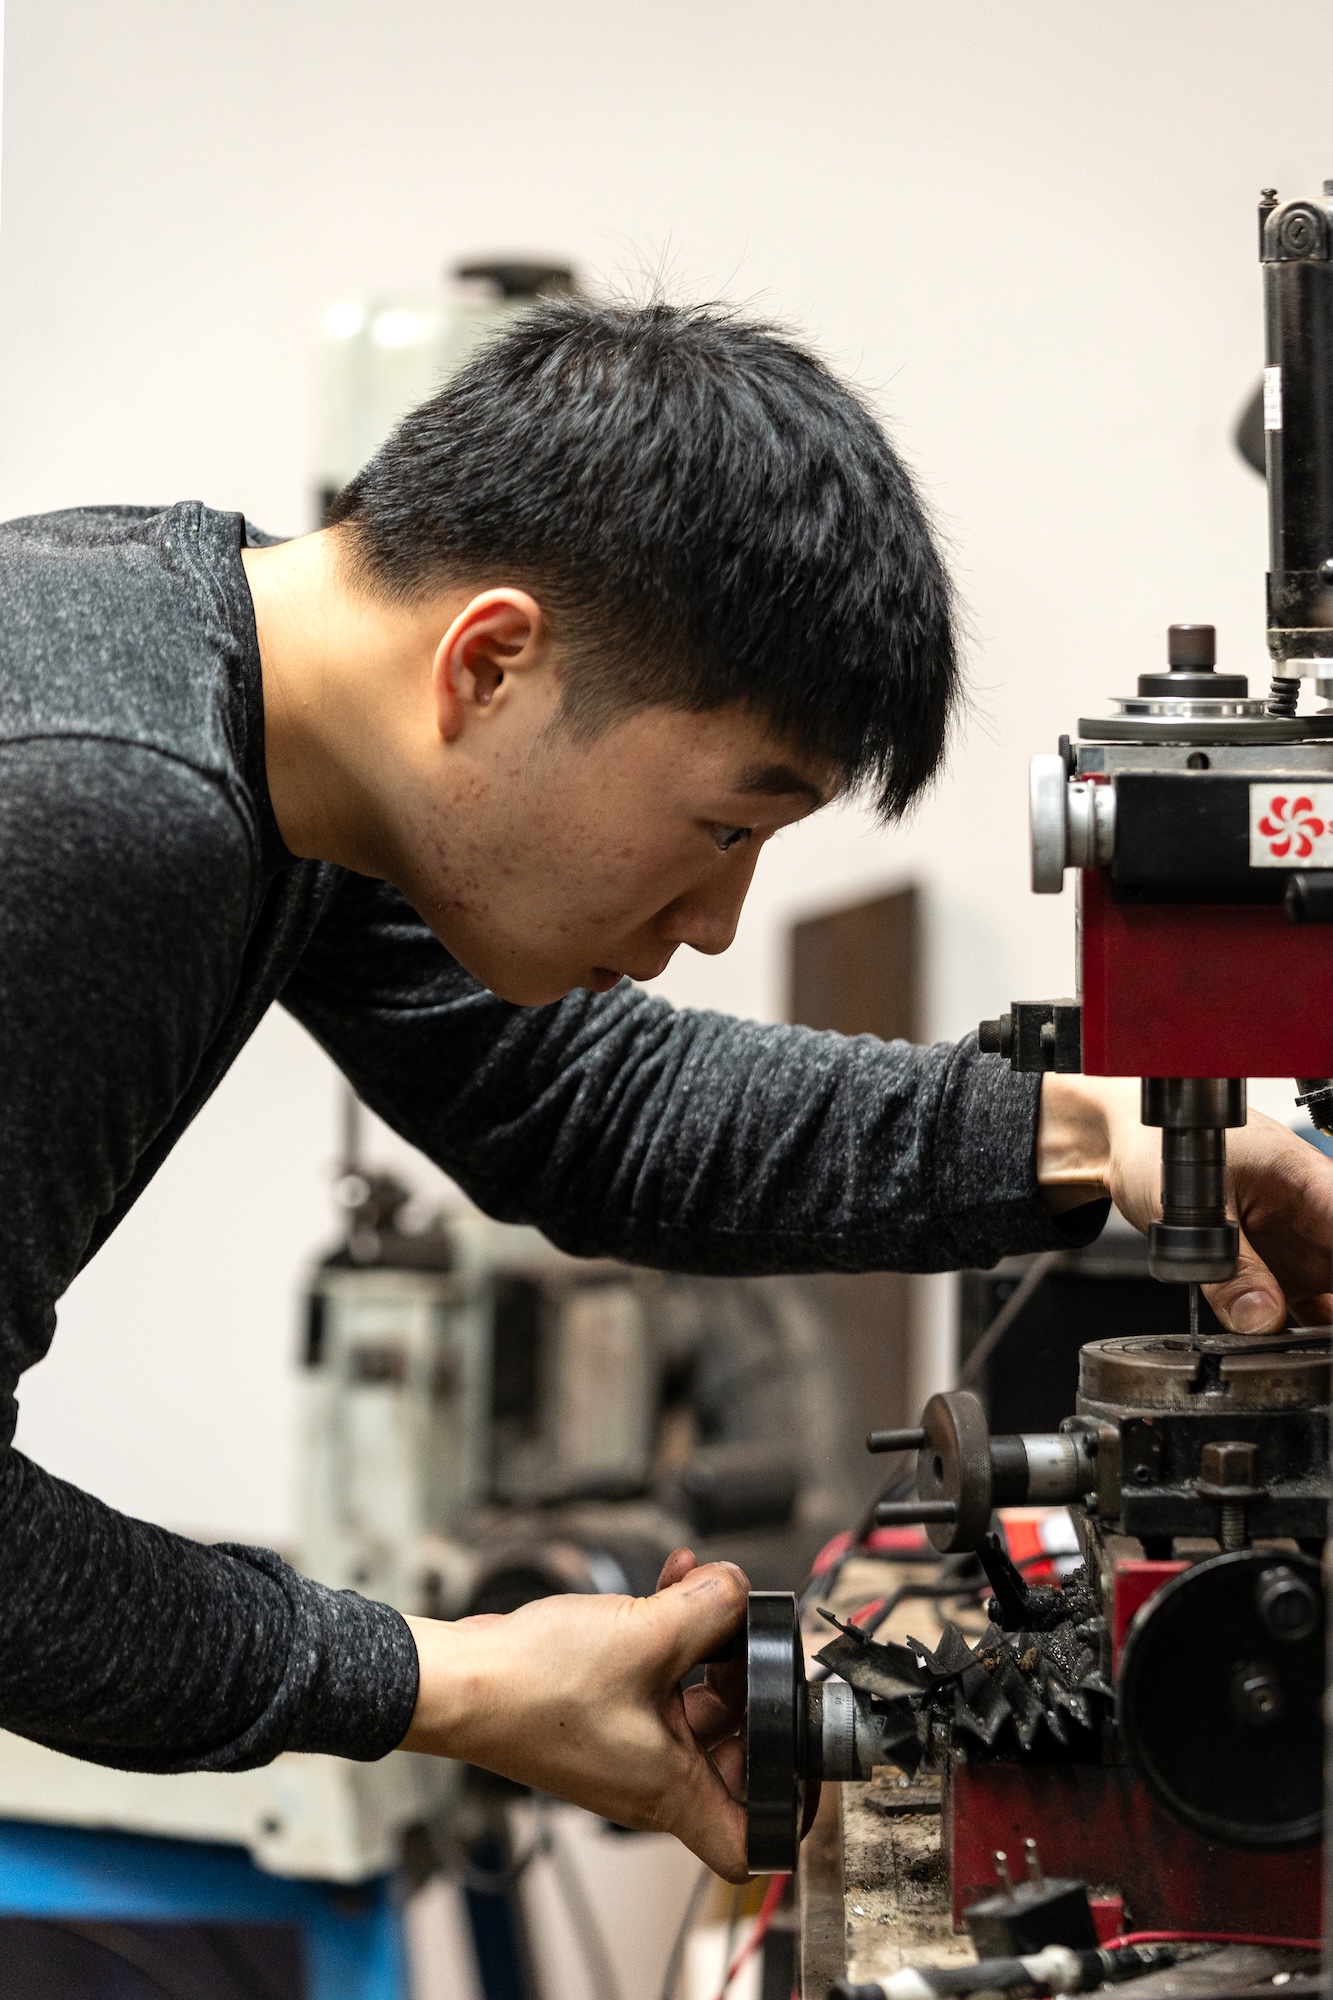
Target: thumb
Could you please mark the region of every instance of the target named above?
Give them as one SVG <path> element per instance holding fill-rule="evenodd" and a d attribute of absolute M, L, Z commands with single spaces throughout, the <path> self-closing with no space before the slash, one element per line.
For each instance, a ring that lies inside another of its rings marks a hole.
<path fill-rule="evenodd" d="M 644 1602 L 666 1621 L 666 1669 L 672 1682 L 706 1659 L 734 1634 L 745 1615 L 749 1586 L 743 1572 L 733 1563 L 715 1562 L 696 1567 L 678 1581 Z"/>
<path fill-rule="evenodd" d="M 1204 1295 L 1225 1330 L 1240 1334 L 1276 1333 L 1285 1325 L 1288 1303 L 1275 1277 L 1242 1234 L 1240 1240 L 1236 1274 L 1233 1278 L 1217 1285 L 1203 1287 Z"/>

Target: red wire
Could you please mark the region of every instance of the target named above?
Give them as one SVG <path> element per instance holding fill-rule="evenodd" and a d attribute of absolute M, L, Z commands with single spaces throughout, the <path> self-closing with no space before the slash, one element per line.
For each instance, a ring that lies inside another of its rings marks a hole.
<path fill-rule="evenodd" d="M 754 1928 L 726 1971 L 714 2000 L 724 2000 L 728 1989 L 741 1968 L 763 1943 L 777 1911 L 790 1878 L 789 1874 L 776 1874 L 770 1880 Z"/>
<path fill-rule="evenodd" d="M 1317 1952 L 1322 1950 L 1322 1941 L 1300 1938 L 1210 1932 L 1164 1931 L 1140 1931 L 1123 1934 L 1108 1941 L 1103 1950 L 1144 1944 L 1190 1942 L 1260 1946 Z"/>

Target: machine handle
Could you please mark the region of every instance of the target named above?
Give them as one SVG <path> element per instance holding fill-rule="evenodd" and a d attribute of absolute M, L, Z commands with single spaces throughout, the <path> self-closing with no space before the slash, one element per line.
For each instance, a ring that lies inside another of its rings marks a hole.
<path fill-rule="evenodd" d="M 1287 913 L 1293 923 L 1302 924 L 1333 922 L 1333 871 L 1299 871 L 1289 877 L 1283 902 Z"/>
<path fill-rule="evenodd" d="M 911 1500 L 902 1502 L 886 1501 L 878 1503 L 875 1509 L 875 1522 L 880 1526 L 951 1524 L 958 1519 L 958 1503 L 952 1500 Z"/>
<path fill-rule="evenodd" d="M 871 1453 L 882 1453 L 919 1450 L 926 1441 L 925 1430 L 920 1428 L 901 1428 L 897 1429 L 881 1429 L 869 1431 L 866 1441 L 866 1450 Z"/>

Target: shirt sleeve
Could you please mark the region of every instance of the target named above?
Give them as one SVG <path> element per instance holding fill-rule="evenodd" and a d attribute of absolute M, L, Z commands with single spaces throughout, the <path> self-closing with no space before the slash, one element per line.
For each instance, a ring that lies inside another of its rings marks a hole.
<path fill-rule="evenodd" d="M 454 1177 L 485 1211 L 501 1219 L 534 1223 L 565 1250 L 697 1273 L 743 1275 L 894 1268 L 921 1271 L 989 1264 L 1005 1253 L 1069 1246 L 1095 1237 L 1108 1211 L 1104 1201 L 1053 1218 L 1041 1198 L 1034 1165 L 1039 1082 L 978 1051 L 975 1039 L 929 1047 L 742 1022 L 707 1012 L 681 1011 L 626 984 L 606 996 L 577 992 L 555 1004 L 526 1010 L 498 1000 L 456 965 L 396 890 L 350 874 L 336 893 L 284 993 L 284 1002 L 337 1060 L 365 1102 Z"/>
<path fill-rule="evenodd" d="M 0 1726 L 92 1760 L 142 1770 L 243 1769 L 290 1747 L 374 1758 L 402 1740 L 416 1699 L 416 1650 L 397 1612 L 309 1582 L 268 1551 L 204 1546 L 124 1516 L 47 1473 L 13 1448 L 19 1376 L 45 1353 L 54 1332 L 57 1299 L 174 1137 L 170 1121 L 222 1030 L 239 979 L 252 908 L 254 872 L 246 831 L 220 788 L 177 760 L 131 745 L 45 738 L 0 748 L 0 1267 Z"/>

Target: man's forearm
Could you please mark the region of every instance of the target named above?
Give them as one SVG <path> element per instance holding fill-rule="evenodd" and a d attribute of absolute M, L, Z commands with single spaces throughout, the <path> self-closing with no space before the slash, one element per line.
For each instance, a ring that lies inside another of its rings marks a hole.
<path fill-rule="evenodd" d="M 300 1577 L 270 1551 L 209 1548 L 116 1512 L 11 1451 L 0 1452 L 0 1596 L 6 1609 L 0 1639 L 0 1726 L 91 1761 L 134 1770 L 242 1769 L 265 1763 L 283 1749 L 325 1750 L 357 1758 L 378 1758 L 400 1741 L 417 1694 L 415 1650 L 399 1613 Z"/>
<path fill-rule="evenodd" d="M 720 1276 L 836 1269 L 946 1269 L 1072 1241 L 1054 1222 L 1033 1173 L 1037 1081 L 978 1053 L 974 1040 L 928 1048 L 748 1023 L 674 1009 L 629 986 L 608 995 L 573 994 L 550 1008 L 519 1009 L 496 1000 L 450 960 L 402 900 L 382 885 L 348 878 L 284 998 L 343 1067 L 363 1100 L 455 1178 L 484 1210 L 502 1220 L 532 1222 L 568 1251 Z"/>

